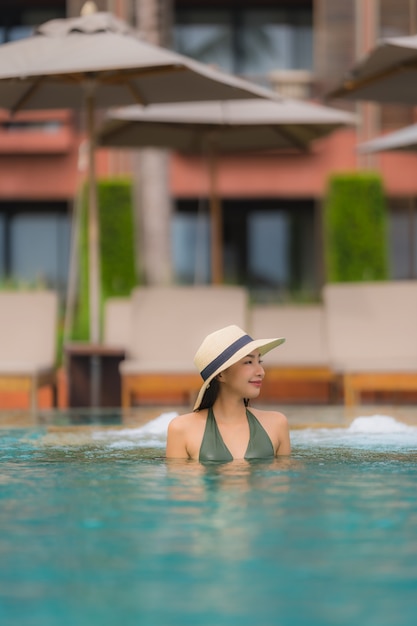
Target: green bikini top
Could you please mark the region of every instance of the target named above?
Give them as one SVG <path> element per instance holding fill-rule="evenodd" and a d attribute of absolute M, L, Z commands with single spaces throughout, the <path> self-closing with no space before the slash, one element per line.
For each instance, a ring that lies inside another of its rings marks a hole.
<path fill-rule="evenodd" d="M 233 461 L 233 457 L 224 442 L 218 428 L 212 408 L 209 407 L 204 434 L 199 454 L 199 461 L 222 461 L 224 462 Z M 247 409 L 246 413 L 249 425 L 250 435 L 248 446 L 244 456 L 245 460 L 256 459 L 265 459 L 274 458 L 274 449 L 271 441 L 267 433 L 256 417 Z"/>

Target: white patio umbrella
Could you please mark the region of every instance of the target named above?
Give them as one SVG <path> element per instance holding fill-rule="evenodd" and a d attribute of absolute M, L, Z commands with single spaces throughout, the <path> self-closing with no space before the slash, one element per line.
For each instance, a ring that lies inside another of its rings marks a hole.
<path fill-rule="evenodd" d="M 380 102 L 393 102 L 412 105 L 417 104 L 417 35 L 382 39 L 366 56 L 353 66 L 338 86 L 329 93 L 328 98 L 342 98 Z"/>
<path fill-rule="evenodd" d="M 244 100 L 152 105 L 148 107 L 134 106 L 111 110 L 107 114 L 98 132 L 97 143 L 104 146 L 136 148 L 147 146 L 169 148 L 188 153 L 206 154 L 209 160 L 212 282 L 222 283 L 221 207 L 218 197 L 216 181 L 216 154 L 235 153 L 252 150 L 286 149 L 307 150 L 313 140 L 324 136 L 342 126 L 355 123 L 354 116 L 340 110 L 311 103 L 277 97 L 273 100 L 250 99 Z"/>
<path fill-rule="evenodd" d="M 223 73 L 171 51 L 145 42 L 125 23 L 109 13 L 99 12 L 79 17 L 51 20 L 38 27 L 34 35 L 26 39 L 0 45 L 0 107 L 13 112 L 26 109 L 42 109 L 77 108 L 86 110 L 86 131 L 88 139 L 89 223 L 90 339 L 94 344 L 100 341 L 100 321 L 99 240 L 94 158 L 94 118 L 96 109 L 138 103 L 142 104 L 249 97 L 267 97 L 270 93 L 248 82 Z"/>
<path fill-rule="evenodd" d="M 357 150 L 362 153 L 373 153 L 387 151 L 417 151 L 417 124 L 414 124 L 375 138 L 357 145 Z"/>

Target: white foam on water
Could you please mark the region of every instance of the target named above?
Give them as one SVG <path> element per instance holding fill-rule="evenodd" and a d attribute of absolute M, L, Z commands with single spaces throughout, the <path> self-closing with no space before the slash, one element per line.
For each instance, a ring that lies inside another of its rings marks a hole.
<path fill-rule="evenodd" d="M 417 426 L 411 426 L 397 420 L 393 416 L 377 414 L 370 416 L 359 416 L 347 428 L 304 428 L 291 430 L 291 441 L 294 450 L 298 445 L 304 448 L 310 447 L 367 449 L 374 450 L 417 451 Z M 43 445 L 50 445 L 56 447 L 81 446 L 93 444 L 97 444 L 109 449 L 117 450 L 141 448 L 149 448 L 162 449 L 166 446 L 167 429 L 170 422 L 177 414 L 176 412 L 167 412 L 139 427 L 133 428 L 98 428 L 88 432 L 54 433 L 46 434 L 42 439 Z"/>
<path fill-rule="evenodd" d="M 114 429 L 95 431 L 92 436 L 93 440 L 107 443 L 108 447 L 115 449 L 123 449 L 139 447 L 145 447 L 158 448 L 165 447 L 166 443 L 166 437 L 168 425 L 173 418 L 178 415 L 175 411 L 161 414 L 161 415 L 142 426 L 137 428 Z"/>
<path fill-rule="evenodd" d="M 293 444 L 325 446 L 326 447 L 348 447 L 364 449 L 393 449 L 397 450 L 402 448 L 408 451 L 412 449 L 417 451 L 417 427 L 405 424 L 388 415 L 381 415 L 377 414 L 372 416 L 360 416 L 353 421 L 348 428 L 322 428 L 318 429 L 310 428 L 293 431 L 290 436 Z"/>
<path fill-rule="evenodd" d="M 415 431 L 417 427 L 413 427 L 398 421 L 393 417 L 385 415 L 375 415 L 373 416 L 359 417 L 354 420 L 347 430 L 350 432 L 375 433 L 409 433 Z"/>
<path fill-rule="evenodd" d="M 417 427 L 405 424 L 388 415 L 377 414 L 372 416 L 359 416 L 346 428 L 308 428 L 291 431 L 291 438 L 293 445 L 304 445 L 334 447 L 348 447 L 365 449 L 390 448 L 397 450 L 401 448 L 408 450 L 417 448 Z M 164 448 L 166 444 L 166 434 L 169 423 L 178 413 L 172 412 L 162 414 L 139 428 L 111 429 L 95 431 L 92 436 L 95 441 L 99 441 L 111 449 L 128 449 L 145 447 L 154 448 Z"/>

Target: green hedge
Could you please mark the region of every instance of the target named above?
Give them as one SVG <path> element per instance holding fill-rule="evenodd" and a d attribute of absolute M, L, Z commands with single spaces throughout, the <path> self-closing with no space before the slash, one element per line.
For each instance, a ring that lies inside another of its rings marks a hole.
<path fill-rule="evenodd" d="M 97 190 L 99 211 L 101 272 L 101 305 L 110 297 L 129 295 L 131 291 L 137 284 L 135 265 L 135 245 L 132 194 L 132 186 L 130 180 L 120 179 L 112 180 L 99 181 Z M 80 224 L 79 278 L 79 297 L 72 335 L 73 340 L 87 340 L 89 336 L 88 241 L 87 208 L 88 190 L 86 186 L 83 193 L 82 210 Z"/>
<path fill-rule="evenodd" d="M 388 276 L 387 229 L 387 211 L 382 182 L 379 174 L 368 172 L 337 174 L 330 177 L 324 209 L 324 241 L 327 282 L 350 282 L 380 280 L 386 280 Z"/>

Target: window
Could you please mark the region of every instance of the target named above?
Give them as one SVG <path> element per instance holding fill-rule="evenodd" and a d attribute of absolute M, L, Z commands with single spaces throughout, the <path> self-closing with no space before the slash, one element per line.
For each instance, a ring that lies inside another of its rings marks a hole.
<path fill-rule="evenodd" d="M 390 202 L 389 225 L 389 243 L 390 275 L 393 280 L 408 279 L 417 277 L 417 213 L 415 200 L 396 199 Z"/>
<path fill-rule="evenodd" d="M 277 289 L 287 284 L 290 271 L 289 264 L 289 238 L 290 222 L 288 214 L 281 212 L 257 211 L 250 213 L 248 220 L 248 241 L 249 245 L 248 254 L 248 266 L 250 282 L 256 288 L 267 287 Z"/>
<path fill-rule="evenodd" d="M 204 284 L 209 282 L 210 278 L 209 222 L 206 214 L 187 211 L 176 215 L 173 222 L 173 260 L 177 282 L 185 284 Z"/>
<path fill-rule="evenodd" d="M 220 67 L 225 71 L 247 76 L 260 77 L 275 69 L 311 69 L 313 59 L 312 10 L 290 6 L 286 8 L 216 9 L 205 8 L 179 9 L 175 12 L 174 43 L 178 51 L 206 63 L 210 63 Z"/>
<path fill-rule="evenodd" d="M 64 295 L 66 288 L 69 260 L 70 238 L 70 216 L 67 211 L 66 204 L 50 206 L 24 205 L 8 205 L 3 211 L 0 206 L 0 276 L 3 280 L 8 279 L 13 281 L 31 284 L 41 283 L 58 290 Z"/>
<path fill-rule="evenodd" d="M 223 271 L 225 283 L 244 285 L 250 289 L 252 297 L 257 301 L 279 300 L 298 296 L 314 298 L 318 287 L 316 251 L 317 247 L 314 235 L 314 202 L 289 200 L 252 200 L 224 199 L 223 204 Z M 173 227 L 174 272 L 177 282 L 189 284 L 210 282 L 210 229 L 208 211 L 199 212 L 197 200 L 178 201 Z"/>
<path fill-rule="evenodd" d="M 229 72 L 234 72 L 234 63 L 233 52 L 234 48 L 233 33 L 233 26 L 230 13 L 218 10 L 188 10 L 178 12 L 174 29 L 174 43 L 177 50 L 181 53 L 194 58 L 200 61 L 218 66 Z"/>
<path fill-rule="evenodd" d="M 242 52 L 241 62 L 237 61 L 236 72 L 251 75 L 264 74 L 275 69 L 312 69 L 312 48 L 313 50 L 311 15 L 305 11 L 271 10 L 255 10 L 243 11 L 242 20 L 241 42 Z"/>
<path fill-rule="evenodd" d="M 25 38 L 33 34 L 35 27 L 51 19 L 65 17 L 66 13 L 66 4 L 65 0 L 57 0 L 54 7 L 46 7 L 38 6 L 38 8 L 26 9 L 24 7 L 14 6 L 2 7 L 0 14 L 0 44 Z M 38 1 L 38 5 L 42 5 L 42 1 Z"/>
<path fill-rule="evenodd" d="M 62 122 L 55 120 L 47 120 L 43 121 L 35 120 L 26 120 L 24 121 L 10 121 L 0 122 L 0 127 L 2 131 L 13 133 L 20 133 L 41 131 L 50 134 L 54 134 L 60 131 L 63 125 Z"/>

